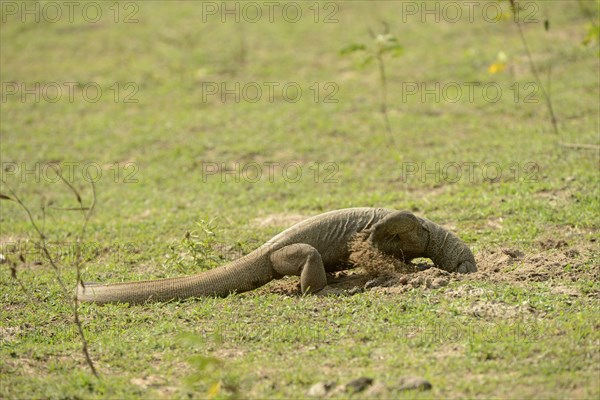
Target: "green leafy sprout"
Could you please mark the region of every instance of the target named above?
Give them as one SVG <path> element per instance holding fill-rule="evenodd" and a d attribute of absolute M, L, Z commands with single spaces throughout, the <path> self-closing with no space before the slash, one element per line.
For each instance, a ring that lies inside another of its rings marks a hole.
<path fill-rule="evenodd" d="M 389 25 L 383 21 L 383 33 L 376 34 L 371 30 L 368 31 L 372 39 L 371 46 L 359 43 L 354 43 L 347 46 L 340 51 L 340 55 L 348 55 L 353 53 L 362 52 L 366 54 L 360 66 L 365 67 L 375 61 L 378 63 L 381 96 L 380 101 L 380 110 L 388 133 L 392 142 L 393 140 L 391 125 L 389 120 L 387 98 L 387 78 L 385 64 L 386 56 L 397 57 L 401 55 L 403 50 L 396 37 L 389 32 Z"/>

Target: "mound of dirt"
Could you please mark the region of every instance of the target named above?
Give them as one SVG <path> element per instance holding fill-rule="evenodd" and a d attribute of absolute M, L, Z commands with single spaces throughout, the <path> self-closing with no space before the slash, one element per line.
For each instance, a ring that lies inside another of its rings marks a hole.
<path fill-rule="evenodd" d="M 497 251 L 487 251 L 479 253 L 476 257 L 478 272 L 472 275 L 472 279 L 485 280 L 496 282 L 541 282 L 553 279 L 564 279 L 577 280 L 584 274 L 591 278 L 598 275 L 599 268 L 588 269 L 584 268 L 587 263 L 594 258 L 594 247 L 570 247 L 566 246 L 554 247 L 541 246 L 540 251 L 526 254 L 518 250 L 508 248 Z"/>
<path fill-rule="evenodd" d="M 479 271 L 469 274 L 450 273 L 434 267 L 405 263 L 381 252 L 369 244 L 364 235 L 358 235 L 350 244 L 350 261 L 356 268 L 352 270 L 342 271 L 328 277 L 328 285 L 339 293 L 353 294 L 365 290 L 395 294 L 418 288 L 429 289 L 439 289 L 454 281 L 463 281 L 467 285 L 469 281 L 506 282 L 516 282 L 524 284 L 548 281 L 575 281 L 582 278 L 597 279 L 600 274 L 600 265 L 591 261 L 598 258 L 598 248 L 594 245 L 571 247 L 565 241 L 539 242 L 539 249 L 527 254 L 521 250 L 510 248 L 501 248 L 481 251 L 475 256 Z M 299 280 L 293 276 L 269 284 L 262 291 L 286 295 L 301 295 Z M 573 289 L 557 284 L 556 291 L 571 296 L 577 296 Z M 475 313 L 482 313 L 482 310 L 474 310 Z"/>
<path fill-rule="evenodd" d="M 385 254 L 372 246 L 368 239 L 367 233 L 360 233 L 355 235 L 354 239 L 349 244 L 350 255 L 349 260 L 352 265 L 363 267 L 367 274 L 376 276 L 394 273 L 413 273 L 418 270 L 415 266 L 403 262 L 389 255 Z"/>

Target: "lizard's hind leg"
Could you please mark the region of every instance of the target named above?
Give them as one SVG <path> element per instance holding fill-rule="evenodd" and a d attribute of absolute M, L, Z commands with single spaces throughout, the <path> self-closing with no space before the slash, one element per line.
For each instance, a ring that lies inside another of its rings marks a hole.
<path fill-rule="evenodd" d="M 313 247 L 307 244 L 293 244 L 284 247 L 272 253 L 270 259 L 274 270 L 279 274 L 300 276 L 302 293 L 314 293 L 324 288 L 327 283 L 326 274 L 320 253 Z"/>

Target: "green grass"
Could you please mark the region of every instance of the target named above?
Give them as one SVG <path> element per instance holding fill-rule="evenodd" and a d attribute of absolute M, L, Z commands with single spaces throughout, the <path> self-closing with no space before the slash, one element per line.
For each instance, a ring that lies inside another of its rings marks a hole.
<path fill-rule="evenodd" d="M 197 221 L 214 221 L 224 260 L 248 252 L 287 226 L 284 222 L 265 226 L 257 222 L 277 213 L 311 215 L 336 208 L 367 206 L 409 209 L 451 228 L 475 249 L 517 247 L 529 254 L 542 253 L 540 241 L 565 239 L 569 248 L 590 248 L 592 256 L 558 268 L 583 271 L 574 282 L 567 276 L 543 282 L 456 281 L 439 290 L 415 289 L 395 295 L 368 292 L 348 297 L 323 298 L 251 293 L 226 298 L 140 306 L 81 306 L 82 319 L 101 378 L 96 380 L 85 365 L 67 303 L 51 269 L 25 241 L 35 239 L 24 213 L 12 202 L 1 201 L 0 234 L 3 255 L 16 258 L 11 246 L 21 243 L 27 262 L 19 267 L 19 278 L 31 293 L 23 294 L 5 263 L 0 267 L 0 397 L 95 398 L 267 397 L 274 398 L 305 397 L 311 384 L 330 380 L 342 385 L 364 375 L 388 385 L 381 397 L 594 398 L 600 396 L 598 335 L 598 150 L 564 148 L 560 143 L 598 144 L 598 44 L 582 47 L 588 21 L 575 2 L 538 2 L 537 19 L 550 18 L 551 30 L 545 33 L 541 23 L 524 25 L 534 60 L 544 72 L 552 65 L 552 96 L 562 134 L 554 135 L 540 92 L 537 103 L 514 102 L 515 83 L 524 97 L 533 78 L 515 26 L 511 21 L 487 22 L 475 13 L 475 21 L 420 23 L 419 16 L 404 16 L 400 2 L 341 2 L 334 24 L 315 23 L 308 3 L 303 5 L 304 17 L 294 25 L 276 16 L 274 23 L 221 23 L 218 16 L 204 16 L 200 2 L 156 2 L 138 3 L 137 24 L 114 23 L 110 1 L 103 4 L 103 19 L 92 25 L 75 12 L 75 22 L 22 22 L 2 9 L 0 79 L 3 84 L 0 131 L 3 178 L 39 216 L 42 200 L 56 207 L 74 207 L 77 203 L 66 187 L 31 174 L 9 174 L 12 163 L 32 169 L 47 162 L 78 163 L 73 182 L 88 203 L 92 194 L 82 175 L 82 165 L 102 166 L 102 177 L 96 182 L 97 206 L 85 237 L 98 251 L 91 251 L 83 271 L 85 281 L 113 282 L 174 276 L 199 271 L 201 265 L 176 263 L 186 232 L 198 231 Z M 369 41 L 368 28 L 379 30 L 384 19 L 404 49 L 402 57 L 386 60 L 390 121 L 398 147 L 390 146 L 380 113 L 377 68 L 358 69 L 359 58 L 338 55 L 347 44 Z M 234 85 L 296 82 L 304 92 L 297 103 L 286 102 L 279 90 L 271 103 L 266 94 L 256 103 L 209 96 L 203 102 L 203 82 Z M 76 87 L 74 101 L 36 102 L 33 96 L 8 95 L 6 83 L 25 83 L 98 83 L 104 95 L 95 103 L 85 101 Z M 403 88 L 412 83 L 435 85 L 495 82 L 503 91 L 499 101 L 491 104 L 476 89 L 473 102 L 465 94 L 457 103 L 405 95 Z M 65 280 L 73 287 L 75 276 L 64 250 L 81 225 L 80 214 L 48 208 L 44 227 L 51 241 L 62 244 Z M 208 163 L 246 166 L 254 162 L 264 167 L 259 182 L 219 174 L 202 177 Z M 431 169 L 463 164 L 462 177 L 455 182 L 433 175 L 406 175 L 408 166 Z M 398 381 L 404 375 L 421 375 L 433 384 L 432 392 L 399 392 Z M 284 179 L 278 166 L 271 183 L 267 176 L 269 163 L 299 164 L 304 175 L 296 182 Z M 508 54 L 509 69 L 493 76 L 487 70 L 500 50 Z M 480 303 L 517 312 L 477 316 L 470 309 Z M 480 165 L 499 165 L 503 176 L 491 183 Z M 335 103 L 323 102 L 331 81 L 336 86 Z M 578 297 L 558 293 L 557 286 L 578 290 Z M 465 163 L 479 163 L 469 180 Z M 450 295 L 468 285 L 474 289 L 463 296 Z M 120 21 L 132 10 L 120 3 Z M 134 87 L 136 103 L 123 102 Z M 317 103 L 311 86 L 317 81 L 320 91 Z M 584 3 L 597 14 L 597 2 Z M 321 19 L 334 9 L 321 7 Z M 456 328 L 460 336 L 447 337 Z"/>

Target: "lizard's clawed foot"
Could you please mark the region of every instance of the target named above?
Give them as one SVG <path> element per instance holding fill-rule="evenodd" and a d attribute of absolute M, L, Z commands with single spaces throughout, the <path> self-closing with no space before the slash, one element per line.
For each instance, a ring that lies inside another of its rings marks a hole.
<path fill-rule="evenodd" d="M 390 286 L 390 282 L 393 280 L 388 276 L 380 276 L 366 282 L 363 289 L 367 290 L 371 289 L 375 287 L 386 287 Z"/>
<path fill-rule="evenodd" d="M 457 267 L 456 272 L 461 273 L 469 273 L 478 271 L 476 266 L 473 262 L 469 261 L 464 261 Z"/>

